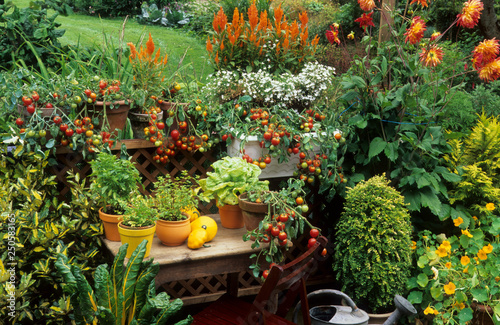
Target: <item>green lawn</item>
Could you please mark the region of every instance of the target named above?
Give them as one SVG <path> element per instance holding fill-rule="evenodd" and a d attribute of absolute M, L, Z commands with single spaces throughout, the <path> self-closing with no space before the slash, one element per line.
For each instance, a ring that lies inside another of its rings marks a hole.
<path fill-rule="evenodd" d="M 144 37 L 146 41 L 150 32 L 157 48 L 160 47 L 169 55 L 169 62 L 170 70 L 174 70 L 185 53 L 187 53 L 181 65 L 191 65 L 192 69 L 198 78 L 203 78 L 213 71 L 206 63 L 207 62 L 204 57 L 206 53 L 203 41 L 189 36 L 184 32 L 159 26 L 139 25 L 134 18 L 129 18 L 126 22 L 123 37 L 123 47 L 129 42 L 136 44 Z M 93 44 L 103 45 L 106 37 L 115 46 L 119 46 L 124 19 L 102 19 L 98 17 L 76 14 L 66 17 L 59 15 L 56 21 L 61 24 L 61 28 L 66 30 L 65 35 L 60 39 L 62 44 L 75 45 L 80 44 L 89 46 Z M 15 3 L 20 7 L 29 5 L 30 0 L 16 0 Z"/>

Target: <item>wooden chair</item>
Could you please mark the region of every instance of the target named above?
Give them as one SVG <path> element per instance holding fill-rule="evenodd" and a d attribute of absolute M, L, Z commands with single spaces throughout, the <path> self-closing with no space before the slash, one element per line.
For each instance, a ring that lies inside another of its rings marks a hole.
<path fill-rule="evenodd" d="M 232 324 L 245 325 L 268 324 L 286 325 L 295 324 L 284 318 L 295 303 L 298 295 L 300 299 L 304 325 L 310 325 L 309 308 L 305 283 L 308 277 L 317 267 L 319 263 L 328 257 L 321 254 L 326 247 L 328 240 L 324 237 L 319 237 L 316 244 L 294 260 L 283 266 L 273 266 L 267 278 L 264 282 L 252 304 L 228 294 L 224 295 L 195 316 L 192 325 L 227 325 Z"/>

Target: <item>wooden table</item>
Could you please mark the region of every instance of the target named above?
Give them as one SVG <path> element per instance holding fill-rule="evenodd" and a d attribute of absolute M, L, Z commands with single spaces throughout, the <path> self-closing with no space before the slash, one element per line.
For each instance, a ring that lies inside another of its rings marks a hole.
<path fill-rule="evenodd" d="M 221 227 L 219 215 L 209 215 L 216 220 L 218 227 L 218 231 L 216 237 L 210 242 L 206 244 L 211 247 L 203 247 L 196 250 L 192 250 L 187 247 L 187 242 L 180 246 L 170 247 L 163 245 L 158 238 L 154 238 L 149 258 L 154 258 L 154 261 L 160 263 L 160 269 L 158 274 L 155 279 L 155 283 L 157 288 L 168 282 L 191 279 L 214 275 L 227 274 L 227 292 L 235 296 L 238 296 L 238 274 L 242 271 L 246 271 L 252 262 L 250 255 L 258 251 L 251 248 L 252 241 L 243 242 L 242 236 L 247 233 L 245 228 L 237 229 L 228 229 Z M 120 242 L 114 242 L 103 239 L 104 244 L 111 252 L 115 257 L 121 244 Z M 189 303 L 196 303 L 210 301 L 217 299 L 220 294 L 211 297 L 197 300 Z"/>

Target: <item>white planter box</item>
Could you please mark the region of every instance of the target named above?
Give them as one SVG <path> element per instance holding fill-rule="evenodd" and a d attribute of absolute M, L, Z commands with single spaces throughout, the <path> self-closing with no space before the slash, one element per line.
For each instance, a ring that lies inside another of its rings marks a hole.
<path fill-rule="evenodd" d="M 296 169 L 296 167 L 300 160 L 299 155 L 291 153 L 288 162 L 279 163 L 279 157 L 273 158 L 270 164 L 267 164 L 266 168 L 262 169 L 262 173 L 258 178 L 262 179 L 284 177 L 288 177 L 293 176 L 293 173 Z M 258 140 L 256 136 L 247 136 L 247 141 L 244 148 L 245 152 L 244 153 L 240 152 L 240 146 L 243 138 L 241 139 L 234 138 L 231 143 L 227 148 L 228 155 L 232 157 L 241 157 L 245 154 L 247 154 L 253 159 L 257 159 L 264 156 L 270 152 L 267 148 L 261 148 Z M 314 146 L 314 152 L 319 153 L 319 147 Z"/>

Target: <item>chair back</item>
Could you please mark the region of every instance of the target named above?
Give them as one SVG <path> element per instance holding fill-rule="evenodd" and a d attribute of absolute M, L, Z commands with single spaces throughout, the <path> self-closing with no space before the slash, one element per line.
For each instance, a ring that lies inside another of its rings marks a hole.
<path fill-rule="evenodd" d="M 283 266 L 276 265 L 272 267 L 268 276 L 253 303 L 254 306 L 260 311 L 264 310 L 284 318 L 295 302 L 298 295 L 300 295 L 301 306 L 304 325 L 310 325 L 309 308 L 305 283 L 310 274 L 316 270 L 319 264 L 327 258 L 329 253 L 323 255 L 323 251 L 327 246 L 328 240 L 322 236 L 318 238 L 316 243 L 305 252 L 295 259 Z"/>

